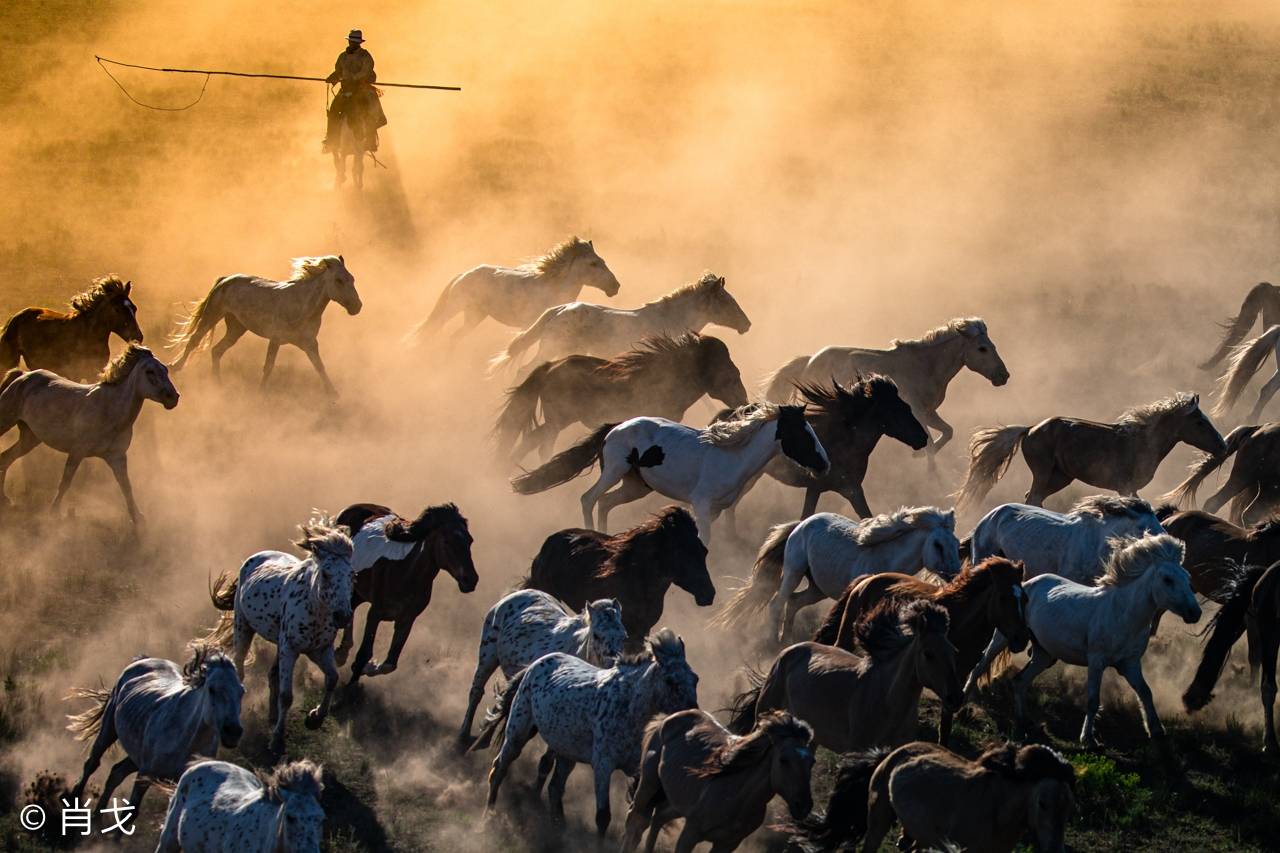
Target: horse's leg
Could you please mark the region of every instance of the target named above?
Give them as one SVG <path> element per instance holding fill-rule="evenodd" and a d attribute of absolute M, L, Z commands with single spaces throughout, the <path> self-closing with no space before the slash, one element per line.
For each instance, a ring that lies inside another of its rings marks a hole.
<path fill-rule="evenodd" d="M 805 488 L 805 493 L 802 508 L 801 519 L 807 518 L 815 513 L 823 490 L 814 486 L 810 486 Z"/>
<path fill-rule="evenodd" d="M 323 381 L 326 390 L 329 395 L 336 398 L 338 394 L 327 373 L 319 352 L 318 340 L 311 340 L 300 346 Z"/>
<path fill-rule="evenodd" d="M 781 643 L 784 637 L 783 628 L 786 608 L 789 604 L 793 593 L 807 574 L 807 565 L 797 567 L 785 565 L 785 560 L 779 587 L 768 606 L 769 610 L 770 625 L 773 627 L 775 639 Z"/>
<path fill-rule="evenodd" d="M 297 653 L 286 645 L 282 637 L 279 645 L 277 662 L 278 672 L 277 679 L 278 689 L 277 716 L 270 741 L 269 751 L 277 756 L 284 753 L 285 733 L 289 711 L 293 702 L 293 682 Z"/>
<path fill-rule="evenodd" d="M 598 837 L 603 838 L 606 834 L 611 821 L 611 814 L 609 797 L 611 776 L 615 767 L 612 757 L 605 755 L 599 746 L 593 749 L 592 764 L 596 801 L 595 823 Z"/>
<path fill-rule="evenodd" d="M 32 430 L 24 423 L 18 422 L 19 433 L 16 443 L 0 453 L 0 503 L 9 504 L 4 494 L 4 482 L 8 470 L 16 460 L 27 454 L 42 443 Z"/>
<path fill-rule="evenodd" d="M 231 616 L 233 621 L 232 632 L 232 647 L 233 659 L 238 677 L 243 684 L 244 676 L 244 662 L 251 647 L 254 634 L 253 630 L 248 624 L 247 620 L 236 618 L 234 612 Z"/>
<path fill-rule="evenodd" d="M 279 689 L 280 655 L 278 649 L 269 672 L 269 687 L 268 720 L 270 726 L 274 727 L 279 719 Z"/>
<path fill-rule="evenodd" d="M 596 503 L 606 492 L 631 472 L 631 466 L 619 454 L 615 453 L 611 456 L 605 452 L 599 477 L 596 483 L 582 495 L 580 501 L 583 514 L 584 528 L 595 529 L 593 516 Z"/>
<path fill-rule="evenodd" d="M 483 631 L 477 654 L 478 659 L 468 697 L 468 704 L 458 738 L 460 744 L 469 745 L 472 739 L 471 734 L 475 715 L 484 696 L 485 686 L 500 665 L 498 650 L 498 633 L 492 624 L 491 619 L 487 617 L 484 623 Z"/>
<path fill-rule="evenodd" d="M 886 791 L 880 791 L 873 786 L 867 795 L 867 825 L 862 849 L 864 853 L 877 853 L 895 821 L 896 817 L 891 801 Z"/>
<path fill-rule="evenodd" d="M 1254 424 L 1261 423 L 1262 412 L 1266 405 L 1280 389 L 1280 368 L 1273 375 L 1260 390 L 1257 401 L 1249 416 L 1248 423 Z M 1280 349 L 1277 349 L 1277 358 L 1280 358 Z"/>
<path fill-rule="evenodd" d="M 714 511 L 709 503 L 705 501 L 697 501 L 692 503 L 692 509 L 699 537 L 704 546 L 710 547 L 711 542 L 711 532 L 714 521 L 720 513 Z"/>
<path fill-rule="evenodd" d="M 953 427 L 939 416 L 936 411 L 925 412 L 923 417 L 919 419 L 923 426 L 935 428 L 939 434 L 937 438 L 930 441 L 923 450 L 927 458 L 929 470 L 931 474 L 937 475 L 936 455 L 943 447 L 951 441 L 954 433 Z"/>
<path fill-rule="evenodd" d="M 339 133 L 339 139 L 332 142 L 332 153 L 335 171 L 335 188 L 341 187 L 346 180 L 345 165 L 345 159 L 341 150 L 342 146 L 341 137 Z"/>
<path fill-rule="evenodd" d="M 260 383 L 260 390 L 265 391 L 268 382 L 274 368 L 280 347 L 280 343 L 275 340 L 269 340 Z"/>
<path fill-rule="evenodd" d="M 817 587 L 811 578 L 809 584 L 804 591 L 792 594 L 789 599 L 784 617 L 784 621 L 780 636 L 780 641 L 786 643 L 786 637 L 790 635 L 796 616 L 801 609 L 826 600 L 826 596 Z"/>
<path fill-rule="evenodd" d="M 1031 682 L 1041 673 L 1056 663 L 1056 659 L 1051 656 L 1039 645 L 1033 644 L 1031 659 L 1014 679 L 1015 731 L 1015 737 L 1020 737 L 1025 728 L 1025 696 Z"/>
<path fill-rule="evenodd" d="M 364 165 L 363 152 L 357 152 L 353 157 L 352 169 L 353 179 L 353 184 L 356 189 L 362 189 L 363 185 Z"/>
<path fill-rule="evenodd" d="M 872 517 L 873 513 L 868 504 L 862 485 L 858 483 L 850 486 L 848 490 L 842 494 L 853 508 L 858 517 L 862 519 L 867 519 Z"/>
<path fill-rule="evenodd" d="M 1141 704 L 1143 718 L 1145 727 L 1150 738 L 1155 739 L 1160 739 L 1164 737 L 1165 733 L 1154 704 L 1151 690 L 1143 675 L 1140 658 L 1134 658 L 1117 668 L 1122 677 L 1127 681 L 1137 696 Z"/>
<path fill-rule="evenodd" d="M 131 520 L 135 527 L 141 524 L 144 520 L 136 505 L 128 471 L 127 456 L 123 453 L 118 456 L 109 457 L 105 460 L 110 468 L 122 493 Z"/>
<path fill-rule="evenodd" d="M 107 705 L 103 710 L 99 729 L 84 763 L 82 775 L 72 792 L 72 796 L 77 799 L 82 796 L 89 779 L 98 768 L 104 754 L 117 740 L 114 716 L 114 697 L 107 699 Z"/>
<path fill-rule="evenodd" d="M 1241 470 L 1245 466 L 1233 466 L 1227 481 L 1203 503 L 1204 511 L 1216 515 L 1222 507 L 1235 496 L 1254 484 L 1254 472 Z"/>
<path fill-rule="evenodd" d="M 1094 724 L 1100 705 L 1100 695 L 1102 679 L 1106 666 L 1103 660 L 1091 657 L 1088 664 L 1087 683 L 1087 701 L 1086 712 L 1080 738 L 1082 744 L 1089 748 L 1096 748 L 1098 744 L 1094 732 Z"/>
<path fill-rule="evenodd" d="M 366 670 L 366 675 L 373 676 L 388 674 L 395 671 L 398 666 L 398 660 L 407 641 L 416 618 L 420 614 L 413 614 L 406 617 L 401 617 L 394 622 L 394 631 L 392 640 L 385 659 L 380 663 L 372 660 Z"/>
<path fill-rule="evenodd" d="M 575 766 L 575 762 L 563 757 L 555 756 L 554 769 L 547 787 L 548 801 L 552 820 L 558 825 L 564 825 L 564 809 L 563 800 L 568 778 Z"/>
<path fill-rule="evenodd" d="M 346 688 L 352 688 L 365 673 L 372 658 L 376 636 L 381 617 L 372 603 L 366 615 L 366 621 L 361 642 L 352 665 L 352 673 Z"/>
<path fill-rule="evenodd" d="M 665 792 L 661 792 L 662 798 L 649 821 L 648 834 L 645 847 L 645 853 L 654 853 L 657 841 L 663 829 L 670 823 L 681 816 L 665 797 Z"/>
<path fill-rule="evenodd" d="M 1025 502 L 1030 505 L 1039 507 L 1043 505 L 1045 499 L 1070 485 L 1075 478 L 1052 465 L 1047 468 L 1041 467 L 1032 467 L 1028 459 L 1028 464 L 1032 469 L 1033 480 L 1031 486 L 1026 494 Z"/>
<path fill-rule="evenodd" d="M 128 776 L 137 772 L 139 767 L 127 755 L 112 767 L 98 800 L 98 811 L 101 811 L 103 804 L 108 803 L 115 790 Z"/>
<path fill-rule="evenodd" d="M 220 363 L 223 356 L 247 331 L 247 327 L 231 314 L 227 314 L 224 319 L 225 325 L 225 335 L 211 348 L 212 370 L 215 380 L 220 381 Z"/>
<path fill-rule="evenodd" d="M 1261 669 L 1260 696 L 1264 714 L 1264 753 L 1273 757 L 1280 753 L 1280 744 L 1277 740 L 1274 722 L 1274 705 L 1277 694 L 1276 672 L 1277 656 L 1280 651 L 1280 626 L 1274 616 L 1268 615 L 1265 619 L 1259 620 L 1258 633 L 1260 644 L 1259 652 Z"/>
<path fill-rule="evenodd" d="M 540 795 L 543 787 L 554 768 L 556 764 L 556 754 L 552 749 L 547 748 L 539 760 L 534 788 L 534 792 L 535 796 Z"/>
<path fill-rule="evenodd" d="M 71 484 L 76 472 L 84 457 L 72 454 L 68 454 L 56 493 L 51 505 L 52 511 L 57 512 L 64 497 Z"/>
<path fill-rule="evenodd" d="M 509 767 L 519 756 L 524 747 L 536 732 L 536 728 L 529 701 L 522 701 L 521 690 L 517 687 L 517 695 L 514 697 L 501 744 L 488 775 L 489 790 L 486 803 L 486 816 L 492 810 L 497 798 L 498 791 Z"/>
<path fill-rule="evenodd" d="M 334 692 L 339 680 L 339 674 L 334 659 L 332 644 L 326 646 L 320 651 L 307 653 L 307 657 L 321 670 L 324 676 L 324 692 L 318 706 L 308 711 L 305 720 L 305 726 L 309 729 L 318 729 L 328 715 Z"/>
<path fill-rule="evenodd" d="M 133 806 L 133 814 L 137 814 L 140 809 L 141 802 L 146 792 L 151 785 L 151 781 L 142 774 L 138 774 L 135 778 L 128 802 L 129 805 Z M 101 799 L 99 805 L 103 805 Z"/>
<path fill-rule="evenodd" d="M 335 650 L 335 663 L 340 667 L 345 665 L 353 644 L 352 636 L 354 623 L 354 612 L 351 622 L 343 627 L 340 640 Z"/>
<path fill-rule="evenodd" d="M 631 470 L 624 477 L 620 485 L 615 489 L 601 496 L 598 502 L 599 531 L 608 531 L 608 516 L 611 510 L 621 505 L 638 500 L 649 494 L 652 490 L 635 470 Z"/>
<path fill-rule="evenodd" d="M 629 853 L 637 847 L 643 832 L 654 816 L 663 798 L 663 792 L 659 776 L 659 767 L 661 760 L 661 746 L 653 746 L 653 741 L 649 741 L 648 748 L 643 752 L 635 786 L 627 812 L 624 825 L 624 833 L 621 849 L 622 853 Z M 660 741 L 656 736 L 653 740 Z"/>
<path fill-rule="evenodd" d="M 686 821 L 686 822 L 677 838 L 674 849 L 675 853 L 692 853 L 702 839 L 700 834 L 693 823 Z"/>

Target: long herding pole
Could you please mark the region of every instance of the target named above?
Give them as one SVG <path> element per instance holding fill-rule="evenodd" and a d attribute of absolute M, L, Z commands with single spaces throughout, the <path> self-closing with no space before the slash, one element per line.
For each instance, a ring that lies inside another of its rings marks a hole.
<path fill-rule="evenodd" d="M 95 60 L 119 66 L 165 73 L 198 74 L 209 76 L 227 76 L 247 78 L 259 78 L 321 82 L 328 82 L 326 78 L 305 76 L 262 73 L 254 73 L 231 71 L 156 67 L 120 62 L 95 55 Z M 462 91 L 461 87 L 423 84 L 391 83 L 378 81 L 375 85 L 381 87 L 454 91 Z"/>

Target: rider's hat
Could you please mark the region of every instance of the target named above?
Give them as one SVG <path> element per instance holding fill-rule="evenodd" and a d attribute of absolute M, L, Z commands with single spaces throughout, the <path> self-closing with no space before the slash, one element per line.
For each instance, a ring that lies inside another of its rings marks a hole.
<path fill-rule="evenodd" d="M 348 38 L 348 42 L 363 43 L 364 41 L 361 29 L 354 29 L 349 32 Z"/>

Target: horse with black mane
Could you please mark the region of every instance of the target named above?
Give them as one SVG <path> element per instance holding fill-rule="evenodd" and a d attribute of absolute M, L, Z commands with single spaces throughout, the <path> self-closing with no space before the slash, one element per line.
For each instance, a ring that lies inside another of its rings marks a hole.
<path fill-rule="evenodd" d="M 1230 500 L 1229 517 L 1233 523 L 1254 524 L 1264 520 L 1280 502 L 1280 421 L 1265 424 L 1240 426 L 1227 435 L 1225 450 L 1219 453 L 1207 453 L 1193 466 L 1187 478 L 1164 498 L 1180 505 L 1194 505 L 1198 489 L 1204 480 L 1231 457 L 1235 457 L 1227 482 L 1204 502 L 1204 511 L 1215 514 Z"/>
<path fill-rule="evenodd" d="M 1243 528 L 1201 510 L 1173 511 L 1168 507 L 1157 511 L 1165 513 L 1162 522 L 1165 531 L 1182 541 L 1185 547 L 1183 565 L 1190 574 L 1195 592 L 1221 605 L 1230 597 L 1239 566 L 1266 566 L 1280 560 L 1280 522 L 1271 521 Z"/>
<path fill-rule="evenodd" d="M 109 339 L 113 333 L 128 343 L 143 343 L 143 335 L 137 320 L 137 307 L 131 298 L 131 283 L 115 275 L 106 275 L 93 280 L 90 287 L 70 300 L 70 311 L 65 313 L 45 308 L 29 307 L 13 315 L 0 331 L 0 371 L 17 368 L 21 359 L 29 370 L 44 369 L 73 381 L 93 379 L 111 359 Z"/>

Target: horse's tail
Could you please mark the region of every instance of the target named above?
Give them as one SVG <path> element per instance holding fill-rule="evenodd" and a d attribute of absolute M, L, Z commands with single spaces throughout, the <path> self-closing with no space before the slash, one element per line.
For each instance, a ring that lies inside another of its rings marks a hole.
<path fill-rule="evenodd" d="M 537 411 L 546 378 L 553 362 L 545 362 L 537 367 L 522 382 L 507 391 L 507 399 L 494 427 L 494 435 L 501 453 L 510 453 L 522 436 L 537 427 Z"/>
<path fill-rule="evenodd" d="M 452 279 L 440 295 L 426 318 L 414 327 L 403 339 L 405 344 L 421 344 L 425 342 L 423 338 L 429 333 L 437 331 L 456 313 L 457 308 L 454 302 L 456 284 L 465 274 L 460 274 Z"/>
<path fill-rule="evenodd" d="M 1210 370 L 1230 353 L 1244 338 L 1262 309 L 1267 296 L 1274 288 L 1270 283 L 1262 282 L 1250 289 L 1241 306 L 1239 313 L 1222 324 L 1224 335 L 1218 347 L 1210 357 L 1200 365 L 1201 369 Z"/>
<path fill-rule="evenodd" d="M 209 588 L 210 600 L 216 609 L 222 612 L 217 624 L 202 638 L 202 642 L 222 649 L 231 648 L 234 624 L 234 606 L 235 596 L 238 585 L 238 578 L 229 576 L 231 574 L 224 571 Z"/>
<path fill-rule="evenodd" d="M 589 470 L 595 463 L 602 452 L 606 437 L 618 424 L 603 424 L 587 437 L 551 458 L 548 462 L 538 468 L 512 478 L 510 482 L 514 491 L 520 494 L 531 494 L 538 493 L 568 482 Z"/>
<path fill-rule="evenodd" d="M 774 402 L 785 402 L 793 396 L 795 384 L 802 378 L 803 370 L 810 358 L 806 356 L 798 356 L 766 376 L 762 382 L 764 399 Z"/>
<path fill-rule="evenodd" d="M 168 339 L 168 348 L 173 349 L 181 349 L 179 356 L 171 366 L 175 370 L 179 370 L 192 355 L 202 349 L 214 327 L 222 317 L 217 304 L 221 299 L 223 288 L 228 279 L 224 277 L 217 280 L 205 297 L 194 304 L 188 314 L 178 320 Z"/>
<path fill-rule="evenodd" d="M 748 666 L 746 674 L 750 687 L 745 692 L 735 695 L 726 711 L 731 715 L 727 727 L 730 732 L 745 736 L 755 728 L 758 702 L 767 674 Z"/>
<path fill-rule="evenodd" d="M 964 483 L 955 494 L 957 508 L 964 508 L 979 503 L 1007 470 L 1014 456 L 1031 427 L 1022 425 L 981 429 L 973 434 L 969 444 L 970 463 Z"/>
<path fill-rule="evenodd" d="M 718 628 L 726 628 L 739 624 L 749 615 L 763 610 L 781 586 L 785 550 L 788 539 L 801 521 L 793 521 L 775 526 L 770 531 L 758 552 L 751 576 L 746 585 L 738 590 L 709 624 Z"/>
<path fill-rule="evenodd" d="M 500 373 L 509 367 L 515 359 L 532 346 L 540 341 L 542 335 L 551 317 L 555 316 L 556 308 L 550 308 L 543 312 L 533 324 L 515 335 L 504 350 L 491 358 L 488 372 L 491 376 Z"/>
<path fill-rule="evenodd" d="M 67 715 L 69 722 L 66 729 L 74 734 L 76 740 L 86 740 L 96 737 L 100 730 L 109 705 L 114 693 L 114 689 L 98 688 L 74 688 L 64 700 L 87 699 L 95 703 L 89 709 L 79 714 Z"/>
<path fill-rule="evenodd" d="M 865 835 L 867 828 L 868 807 L 870 783 L 875 771 L 888 754 L 892 752 L 893 747 L 879 747 L 865 752 L 848 754 L 839 765 L 835 782 L 824 813 L 812 815 L 788 827 L 802 849 L 834 850 Z"/>
<path fill-rule="evenodd" d="M 1246 628 L 1247 615 L 1260 579 L 1266 570 L 1265 566 L 1249 566 L 1237 572 L 1236 577 L 1227 582 L 1229 590 L 1226 600 L 1204 629 L 1209 635 L 1201 660 L 1191 683 L 1182 696 L 1183 706 L 1190 712 L 1202 709 L 1213 697 L 1212 690 L 1218 679 L 1233 646 Z"/>
<path fill-rule="evenodd" d="M 488 748 L 497 732 L 504 727 L 519 688 L 528 671 L 527 667 L 514 675 L 498 695 L 497 703 L 485 712 L 485 720 L 475 740 L 468 748 L 467 752 L 475 752 Z"/>
<path fill-rule="evenodd" d="M 4 325 L 0 333 L 0 371 L 18 367 L 21 356 L 20 333 L 22 324 L 26 322 L 28 318 L 39 314 L 42 309 L 34 308 L 27 308 L 13 315 Z"/>
<path fill-rule="evenodd" d="M 1242 444 L 1251 437 L 1261 427 L 1256 425 L 1239 426 L 1226 437 L 1226 450 L 1220 455 L 1206 453 L 1193 463 L 1187 477 L 1172 490 L 1158 499 L 1169 502 L 1176 507 L 1194 506 L 1197 490 L 1207 476 L 1216 470 L 1232 455 L 1237 452 Z M 1162 524 L 1165 518 L 1160 518 Z"/>
<path fill-rule="evenodd" d="M 1228 362 L 1228 369 L 1217 381 L 1219 397 L 1212 410 L 1212 414 L 1219 416 L 1225 415 L 1237 401 L 1250 380 L 1277 346 L 1277 342 L 1280 337 L 1280 325 L 1274 325 L 1265 330 L 1261 335 L 1234 348 Z"/>

